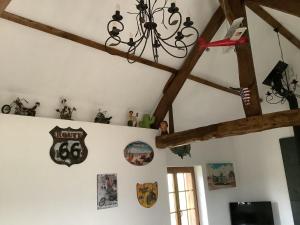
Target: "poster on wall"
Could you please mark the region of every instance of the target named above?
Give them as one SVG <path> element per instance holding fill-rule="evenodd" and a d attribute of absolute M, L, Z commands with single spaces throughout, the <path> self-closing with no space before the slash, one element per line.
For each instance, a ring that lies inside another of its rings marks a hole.
<path fill-rule="evenodd" d="M 113 208 L 118 206 L 118 202 L 117 185 L 117 174 L 98 174 L 97 177 L 97 210 L 102 209 Z"/>
<path fill-rule="evenodd" d="M 81 128 L 77 129 L 69 128 L 71 127 L 65 128 L 61 128 L 57 126 L 51 130 L 50 133 L 53 139 L 53 143 L 50 150 L 50 154 L 51 158 L 55 163 L 70 166 L 74 164 L 79 164 L 86 160 L 88 154 L 88 150 L 86 146 L 84 141 L 87 135 L 87 133 Z"/>
<path fill-rule="evenodd" d="M 208 164 L 207 164 L 208 184 L 210 190 L 214 190 L 226 188 L 231 188 L 236 187 L 236 182 L 233 164 L 231 163 L 210 163 Z"/>
<path fill-rule="evenodd" d="M 147 183 L 141 184 L 137 183 L 136 187 L 138 202 L 139 200 L 140 205 L 146 208 L 150 208 L 157 202 L 158 196 L 158 183 L 156 182 L 154 183 Z"/>
<path fill-rule="evenodd" d="M 137 142 L 129 143 L 124 150 L 124 156 L 127 161 L 132 164 L 138 166 L 143 166 L 148 164 L 153 160 L 154 156 L 154 152 L 151 146 L 146 143 L 138 141 Z"/>

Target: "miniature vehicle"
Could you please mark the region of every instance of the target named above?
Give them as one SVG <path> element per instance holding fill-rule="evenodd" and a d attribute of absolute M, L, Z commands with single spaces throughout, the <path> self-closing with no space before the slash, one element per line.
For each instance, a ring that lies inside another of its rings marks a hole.
<path fill-rule="evenodd" d="M 38 103 L 37 101 L 34 106 L 31 108 L 25 107 L 23 103 L 23 102 L 27 103 L 29 102 L 25 99 L 23 99 L 17 98 L 17 99 L 13 101 L 10 105 L 7 104 L 2 106 L 1 111 L 1 112 L 5 114 L 9 114 L 13 108 L 14 110 L 14 114 L 18 115 L 31 116 L 35 116 L 36 114 L 36 110 L 40 105 L 39 101 Z"/>

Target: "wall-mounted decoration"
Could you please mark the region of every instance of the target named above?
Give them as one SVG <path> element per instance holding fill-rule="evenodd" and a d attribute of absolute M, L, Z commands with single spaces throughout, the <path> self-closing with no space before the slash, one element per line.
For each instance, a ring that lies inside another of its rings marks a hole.
<path fill-rule="evenodd" d="M 151 128 L 151 125 L 154 124 L 155 120 L 155 118 L 153 115 L 152 117 L 148 114 L 144 114 L 143 117 L 142 121 L 139 122 L 139 127 L 146 128 Z"/>
<path fill-rule="evenodd" d="M 158 183 L 156 182 L 154 183 L 147 183 L 141 184 L 137 183 L 136 187 L 138 202 L 139 200 L 140 205 L 146 208 L 150 208 L 157 202 L 158 196 Z"/>
<path fill-rule="evenodd" d="M 137 141 L 138 142 L 129 143 L 124 150 L 124 156 L 128 162 L 134 165 L 138 166 L 142 166 L 146 165 L 152 161 L 154 157 L 154 152 L 151 146 L 143 142 Z"/>
<path fill-rule="evenodd" d="M 17 99 L 13 101 L 10 105 L 7 104 L 2 106 L 1 111 L 1 112 L 5 114 L 8 114 L 12 111 L 10 110 L 14 110 L 14 114 L 18 115 L 29 116 L 35 116 L 36 114 L 36 110 L 40 105 L 39 101 L 38 103 L 37 101 L 34 106 L 30 108 L 24 106 L 24 103 L 28 103 L 29 102 L 25 99 L 23 99 L 17 98 Z"/>
<path fill-rule="evenodd" d="M 127 125 L 133 127 L 137 127 L 138 123 L 138 113 L 135 114 L 135 116 L 133 111 L 129 111 L 128 116 L 128 120 Z"/>
<path fill-rule="evenodd" d="M 72 120 L 72 115 L 75 110 L 76 112 L 76 108 L 75 107 L 71 107 L 67 105 L 67 99 L 63 98 L 62 97 L 61 103 L 60 101 L 61 107 L 60 109 L 56 109 L 56 110 L 59 114 L 60 119 L 68 120 Z"/>
<path fill-rule="evenodd" d="M 174 154 L 178 155 L 182 159 L 186 156 L 190 156 L 191 158 L 191 152 L 190 154 L 191 149 L 191 145 L 189 143 L 188 145 L 184 145 L 170 148 L 170 149 Z"/>
<path fill-rule="evenodd" d="M 84 142 L 85 138 L 88 134 L 81 128 L 77 129 L 73 129 L 69 127 L 67 128 L 61 128 L 57 126 L 49 132 L 53 138 L 53 144 L 50 150 L 50 155 L 52 159 L 55 163 L 70 166 L 74 164 L 80 164 L 86 159 L 88 154 L 88 150 Z"/>
<path fill-rule="evenodd" d="M 168 135 L 169 134 L 168 129 L 168 122 L 166 121 L 162 121 L 160 124 L 159 128 L 160 132 L 160 134 L 161 136 L 166 135 Z"/>
<path fill-rule="evenodd" d="M 111 208 L 116 207 L 118 206 L 118 202 L 117 183 L 117 175 L 115 174 L 101 174 L 97 175 L 97 206 L 98 210 L 101 209 Z"/>
<path fill-rule="evenodd" d="M 108 111 L 102 111 L 100 108 L 96 116 L 94 121 L 95 123 L 99 123 L 110 124 L 110 119 L 111 121 L 112 117 L 108 117 L 106 116 L 107 112 Z"/>
<path fill-rule="evenodd" d="M 210 163 L 206 165 L 208 166 L 207 167 L 208 185 L 210 190 L 215 190 L 219 189 L 236 187 L 236 182 L 234 170 L 233 165 L 232 163 Z"/>

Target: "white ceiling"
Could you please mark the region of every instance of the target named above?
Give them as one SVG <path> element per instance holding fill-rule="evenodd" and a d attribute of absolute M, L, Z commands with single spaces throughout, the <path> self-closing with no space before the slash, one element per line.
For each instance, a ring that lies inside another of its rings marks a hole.
<path fill-rule="evenodd" d="M 60 96 L 66 96 L 78 109 L 74 119 L 91 121 L 98 107 L 106 108 L 113 117 L 113 123 L 123 124 L 126 119 L 126 113 L 130 108 L 140 112 L 152 113 L 161 96 L 163 87 L 171 74 L 137 63 L 131 65 L 123 58 L 110 55 L 100 51 L 1 19 L 0 28 L 0 105 L 6 103 L 18 95 L 25 96 L 31 100 L 39 100 L 43 104 L 38 113 L 42 116 L 56 117 L 55 110 Z M 84 0 L 13 0 L 6 11 L 50 25 L 99 42 L 104 43 L 107 37 L 106 25 L 118 2 L 121 6 L 121 11 L 132 11 L 135 0 Z M 174 104 L 174 111 L 176 123 L 176 129 L 180 130 L 244 116 L 239 97 L 206 87 L 192 81 L 187 81 Z M 265 93 L 265 89 L 260 83 L 279 58 L 275 34 L 269 26 L 248 9 L 249 26 L 258 81 L 261 95 Z M 194 69 L 193 74 L 226 86 L 239 86 L 235 52 L 224 54 L 221 49 L 213 49 L 203 55 Z M 195 25 L 201 32 L 218 6 L 218 0 L 176 0 L 185 15 L 191 16 L 195 20 Z M 300 38 L 299 18 L 281 13 L 268 10 L 294 33 Z M 299 50 L 284 39 L 283 44 L 288 55 L 288 60 L 294 64 L 300 59 Z M 183 61 L 161 54 L 160 63 L 179 68 Z M 227 26 L 225 22 L 214 39 L 221 39 L 226 32 Z M 127 15 L 123 13 L 125 17 L 125 25 L 133 24 Z M 126 26 L 130 31 L 134 33 L 134 26 Z M 151 59 L 151 54 L 147 50 L 145 57 Z M 296 70 L 300 72 L 300 68 L 295 65 Z"/>

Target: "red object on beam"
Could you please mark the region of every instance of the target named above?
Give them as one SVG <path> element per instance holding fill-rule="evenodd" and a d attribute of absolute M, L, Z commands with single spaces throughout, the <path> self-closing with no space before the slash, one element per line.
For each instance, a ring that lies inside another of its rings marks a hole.
<path fill-rule="evenodd" d="M 248 42 L 248 38 L 246 37 L 242 37 L 238 40 L 232 40 L 229 38 L 217 41 L 207 43 L 206 40 L 200 37 L 198 40 L 200 48 L 206 48 L 204 49 L 211 47 L 231 46 L 241 45 L 243 44 L 247 44 Z"/>

